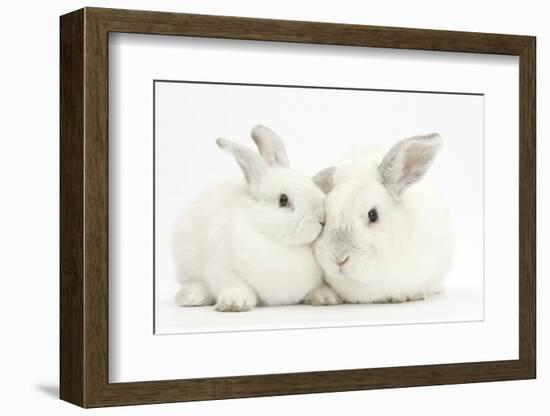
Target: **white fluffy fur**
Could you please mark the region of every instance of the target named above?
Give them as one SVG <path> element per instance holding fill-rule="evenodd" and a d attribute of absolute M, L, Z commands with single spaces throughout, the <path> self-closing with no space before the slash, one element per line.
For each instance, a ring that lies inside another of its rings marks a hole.
<path fill-rule="evenodd" d="M 402 141 L 391 150 L 383 160 L 379 152 L 368 152 L 337 168 L 333 172 L 331 189 L 326 198 L 326 227 L 315 245 L 315 251 L 329 284 L 345 302 L 356 303 L 385 302 L 398 302 L 423 299 L 425 295 L 441 291 L 444 278 L 449 268 L 452 256 L 452 233 L 447 210 L 441 199 L 427 179 L 422 178 L 442 143 L 438 135 L 431 135 Z M 410 184 L 402 177 L 388 178 L 383 175 L 399 175 L 416 162 L 425 164 L 416 171 L 411 170 L 415 176 Z M 379 219 L 372 224 L 368 219 L 368 211 L 376 207 Z M 395 163 L 396 159 L 401 164 L 392 166 L 380 166 L 385 162 Z M 337 263 L 348 256 L 349 260 L 340 267 Z M 401 160 L 408 155 L 412 155 L 417 159 Z M 431 146 L 414 148 L 411 152 L 412 146 L 423 146 L 427 143 Z"/>
<path fill-rule="evenodd" d="M 253 137 L 262 153 L 262 157 L 243 147 L 227 141 L 218 141 L 219 146 L 231 152 L 243 170 L 246 179 L 223 183 L 206 191 L 183 212 L 175 227 L 173 238 L 173 247 L 177 270 L 177 277 L 181 287 L 176 296 L 176 303 L 182 306 L 208 305 L 215 304 L 218 311 L 247 311 L 258 305 L 277 305 L 301 303 L 310 292 L 322 285 L 322 271 L 315 259 L 311 244 L 320 234 L 324 220 L 324 195 L 314 184 L 310 178 L 286 167 L 287 161 L 281 141 L 266 127 L 256 127 L 253 131 Z M 279 207 L 279 198 L 284 192 L 290 200 L 289 207 Z M 337 301 L 333 298 L 324 296 L 324 304 Z M 317 297 L 315 304 L 323 303 Z"/>

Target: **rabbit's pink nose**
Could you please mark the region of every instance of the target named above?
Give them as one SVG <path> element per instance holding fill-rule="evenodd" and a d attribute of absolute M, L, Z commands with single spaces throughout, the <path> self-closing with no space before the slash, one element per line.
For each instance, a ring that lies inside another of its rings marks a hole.
<path fill-rule="evenodd" d="M 337 265 L 341 267 L 342 266 L 347 262 L 348 262 L 350 257 L 349 255 L 344 258 L 342 259 L 336 259 L 336 261 Z"/>

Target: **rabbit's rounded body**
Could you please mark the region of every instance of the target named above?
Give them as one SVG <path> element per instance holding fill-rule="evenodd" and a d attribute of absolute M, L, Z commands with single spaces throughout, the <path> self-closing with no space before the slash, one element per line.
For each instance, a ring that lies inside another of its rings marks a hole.
<path fill-rule="evenodd" d="M 253 222 L 257 210 L 261 209 L 249 194 L 244 182 L 229 182 L 214 187 L 206 192 L 183 212 L 175 230 L 173 244 L 179 284 L 189 281 L 200 281 L 204 283 L 213 297 L 217 299 L 225 289 L 243 284 L 251 288 L 257 295 L 259 304 L 266 305 L 296 304 L 302 301 L 309 292 L 321 283 L 322 271 L 316 262 L 311 245 L 290 245 L 278 242 L 261 232 Z"/>
<path fill-rule="evenodd" d="M 325 273 L 326 281 L 344 301 L 351 303 L 398 302 L 423 299 L 425 295 L 442 291 L 443 281 L 451 263 L 453 246 L 451 226 L 446 206 L 430 182 L 423 177 L 433 157 L 441 145 L 439 136 L 426 136 L 426 138 L 414 138 L 401 142 L 383 158 L 376 152 L 364 154 L 337 168 L 332 168 L 330 176 L 330 188 L 326 200 L 326 228 L 315 244 L 316 255 Z M 414 164 L 421 162 L 422 166 L 416 168 Z"/>

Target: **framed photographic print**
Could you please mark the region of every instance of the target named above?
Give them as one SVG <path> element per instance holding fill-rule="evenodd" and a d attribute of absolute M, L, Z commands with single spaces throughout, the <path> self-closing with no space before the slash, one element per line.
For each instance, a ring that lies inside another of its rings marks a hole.
<path fill-rule="evenodd" d="M 61 16 L 61 306 L 61 399 L 86 407 L 91 407 L 522 379 L 536 377 L 535 290 L 536 238 L 535 37 L 91 8 Z"/>

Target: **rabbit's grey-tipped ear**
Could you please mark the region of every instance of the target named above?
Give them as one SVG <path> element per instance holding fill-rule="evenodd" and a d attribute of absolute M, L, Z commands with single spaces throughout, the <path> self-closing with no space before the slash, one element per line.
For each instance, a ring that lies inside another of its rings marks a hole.
<path fill-rule="evenodd" d="M 277 164 L 284 167 L 289 167 L 289 162 L 284 145 L 280 137 L 270 129 L 262 125 L 257 125 L 252 130 L 251 135 L 258 148 L 260 154 L 269 166 Z"/>
<path fill-rule="evenodd" d="M 223 150 L 230 152 L 232 154 L 242 170 L 246 180 L 249 185 L 257 184 L 265 173 L 268 167 L 264 160 L 256 153 L 249 149 L 243 146 L 221 138 L 216 139 L 217 145 Z"/>
<path fill-rule="evenodd" d="M 424 176 L 442 145 L 442 140 L 439 134 L 434 133 L 432 134 L 412 137 L 401 141 L 394 145 L 384 157 L 378 168 L 384 185 L 393 197 L 397 199 L 407 187 L 417 182 Z"/>
<path fill-rule="evenodd" d="M 332 189 L 334 184 L 334 175 L 336 168 L 334 167 L 330 167 L 322 170 L 315 175 L 312 179 L 315 184 L 327 195 Z"/>

